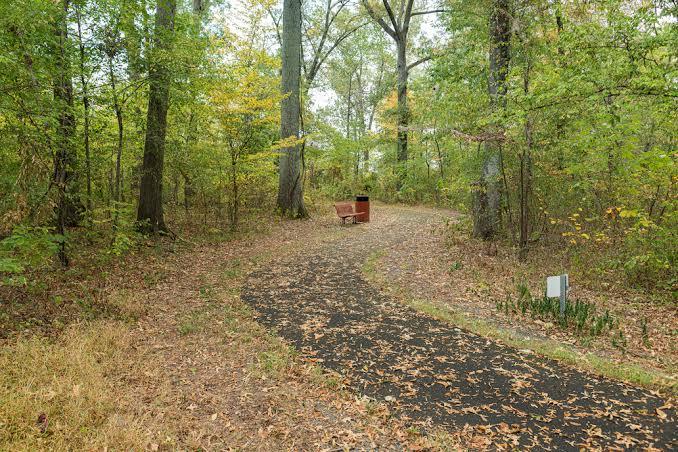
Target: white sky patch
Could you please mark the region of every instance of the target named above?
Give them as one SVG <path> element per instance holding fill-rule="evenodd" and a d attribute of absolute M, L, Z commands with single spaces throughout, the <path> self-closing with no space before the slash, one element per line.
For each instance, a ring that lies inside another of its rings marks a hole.
<path fill-rule="evenodd" d="M 227 4 L 215 10 L 213 24 L 224 24 L 229 27 L 229 31 L 240 35 L 243 31 L 241 13 L 247 7 L 242 0 L 231 0 Z M 437 17 L 442 13 L 436 13 L 416 17 L 421 23 L 419 36 L 435 44 L 445 34 Z M 314 112 L 324 108 L 330 107 L 337 102 L 338 97 L 334 91 L 324 86 L 316 86 L 309 91 L 310 101 L 310 109 Z M 277 52 L 278 44 L 273 20 L 267 15 L 264 19 L 267 28 L 266 32 L 271 34 L 269 41 L 271 45 L 270 52 Z M 424 10 L 428 9 L 425 1 L 415 3 L 415 10 Z M 430 63 L 426 62 L 416 68 L 417 71 L 421 71 Z M 412 61 L 416 61 L 419 57 L 413 54 L 408 57 Z M 276 5 L 276 9 L 282 9 L 282 0 Z M 351 42 L 349 38 L 343 45 L 350 45 Z M 415 47 L 413 42 L 410 46 Z M 395 67 L 389 69 L 394 71 Z"/>

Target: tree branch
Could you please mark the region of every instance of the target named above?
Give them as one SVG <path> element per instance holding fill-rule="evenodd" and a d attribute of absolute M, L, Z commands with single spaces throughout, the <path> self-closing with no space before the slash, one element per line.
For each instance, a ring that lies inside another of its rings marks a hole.
<path fill-rule="evenodd" d="M 268 12 L 274 24 L 279 45 L 282 45 L 282 39 L 280 31 L 280 23 L 281 17 L 276 18 L 272 10 L 273 9 L 267 8 L 267 12 Z"/>
<path fill-rule="evenodd" d="M 412 15 L 412 11 L 414 0 L 408 0 L 404 15 L 404 17 L 402 29 L 402 33 L 406 40 Z"/>
<path fill-rule="evenodd" d="M 316 72 L 308 75 L 313 75 L 306 80 L 310 84 L 320 68 L 325 61 L 334 50 L 337 47 L 347 38 L 361 28 L 367 25 L 370 22 L 365 22 L 347 31 L 343 34 L 337 38 L 337 39 L 327 51 L 320 59 L 318 63 L 314 68 Z"/>
<path fill-rule="evenodd" d="M 447 12 L 451 12 L 451 10 L 445 9 L 433 9 L 435 10 L 420 11 L 412 12 L 411 15 L 412 16 L 424 15 L 429 14 L 440 13 Z"/>
<path fill-rule="evenodd" d="M 400 35 L 401 30 L 400 29 L 399 25 L 392 10 L 388 0 L 382 0 L 382 2 L 384 6 L 395 31 L 395 35 Z"/>
<path fill-rule="evenodd" d="M 423 58 L 414 62 L 407 66 L 407 69 L 408 71 L 413 68 L 419 65 L 432 59 L 432 56 L 427 56 Z"/>
<path fill-rule="evenodd" d="M 380 25 L 385 32 L 395 40 L 399 39 L 396 31 L 391 28 L 381 17 L 377 15 L 376 11 L 369 5 L 368 0 L 362 0 L 362 3 L 365 8 L 370 16 Z"/>

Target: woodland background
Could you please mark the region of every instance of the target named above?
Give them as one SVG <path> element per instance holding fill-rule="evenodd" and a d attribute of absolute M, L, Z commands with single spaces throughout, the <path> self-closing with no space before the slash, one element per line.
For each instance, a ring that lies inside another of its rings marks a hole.
<path fill-rule="evenodd" d="M 538 247 L 567 248 L 572 264 L 675 303 L 677 238 L 676 172 L 678 9 L 674 1 L 595 1 L 448 0 L 418 4 L 307 0 L 302 4 L 301 131 L 302 179 L 306 204 L 312 208 L 363 193 L 383 202 L 434 205 L 466 212 L 479 223 L 477 202 L 493 184 L 497 191 L 497 220 L 491 232 L 474 234 L 518 248 L 520 259 Z M 163 182 L 160 202 L 170 235 L 228 235 L 275 213 L 279 151 L 291 144 L 280 137 L 282 9 L 272 0 L 245 0 L 237 3 L 106 0 L 19 0 L 0 4 L 0 273 L 7 288 L 40 284 L 37 274 L 96 255 L 102 265 L 137 249 L 148 231 L 136 223 L 152 86 L 169 89 L 164 164 L 154 174 Z M 388 14 L 387 5 L 407 19 L 409 29 L 393 38 L 381 23 Z M 399 54 L 410 63 L 403 80 Z M 494 179 L 487 183 L 489 164 L 495 164 Z M 170 24 L 162 14 L 175 11 Z"/>

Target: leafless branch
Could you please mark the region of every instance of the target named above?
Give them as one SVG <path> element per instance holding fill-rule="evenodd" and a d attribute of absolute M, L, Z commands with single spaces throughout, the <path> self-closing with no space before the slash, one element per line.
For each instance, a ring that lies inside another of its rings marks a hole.
<path fill-rule="evenodd" d="M 407 68 L 408 71 L 417 66 L 432 59 L 432 56 L 429 55 L 429 56 L 424 57 L 408 65 Z"/>

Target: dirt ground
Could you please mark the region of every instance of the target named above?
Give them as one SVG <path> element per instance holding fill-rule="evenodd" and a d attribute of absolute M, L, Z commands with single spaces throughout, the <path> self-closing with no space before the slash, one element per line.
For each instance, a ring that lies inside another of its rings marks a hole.
<path fill-rule="evenodd" d="M 400 295 L 426 299 L 534 336 L 560 337 L 577 348 L 585 345 L 553 326 L 498 315 L 489 289 L 489 280 L 510 281 L 516 266 L 507 251 L 485 259 L 482 245 L 450 236 L 442 226 L 452 212 L 375 207 L 375 219 L 387 220 L 388 225 L 373 243 L 368 231 L 380 224 L 341 226 L 334 215 L 323 213 L 308 221 L 266 221 L 245 234 L 192 242 L 191 238 L 145 242 L 136 254 L 119 259 L 77 261 L 69 270 L 42 274 L 42 286 L 30 290 L 0 289 L 0 450 L 105 450 L 111 448 L 157 450 L 454 450 L 516 447 L 514 441 L 523 441 L 511 423 L 504 420 L 478 425 L 478 400 L 442 408 L 454 422 L 435 422 L 433 416 L 418 417 L 416 406 L 408 412 L 401 394 L 365 390 L 371 378 L 351 379 L 354 371 L 366 372 L 372 367 L 331 366 L 326 357 L 309 355 L 310 349 L 284 333 L 285 323 L 263 323 L 260 306 L 284 306 L 292 299 L 278 300 L 290 287 L 264 294 L 255 304 L 241 301 L 258 272 L 279 270 L 282 281 L 306 275 L 310 256 L 319 256 L 336 268 L 348 265 L 354 278 L 360 278 L 368 262 L 382 283 L 387 302 L 402 321 L 407 315 L 431 323 L 433 318 L 413 313 L 401 303 Z M 645 361 L 660 369 L 671 369 L 663 362 L 676 351 L 659 345 L 672 331 L 660 332 L 660 316 L 674 329 L 676 316 L 661 310 L 651 315 L 652 340 Z M 322 315 L 305 326 L 303 339 L 331 346 L 332 328 L 321 332 Z M 650 416 L 672 419 L 674 407 L 659 403 Z M 599 348 L 620 360 L 629 358 L 634 342 L 630 339 L 627 353 Z M 627 442 L 648 432 L 644 429 L 612 439 Z M 398 220 L 406 212 L 427 218 L 420 223 Z M 346 337 L 347 344 L 360 339 L 360 330 Z M 283 269 L 275 263 L 289 258 L 293 264 Z M 352 281 L 339 274 L 348 289 L 356 287 Z M 365 291 L 373 291 L 375 282 L 363 282 Z M 449 388 L 453 381 L 443 380 L 441 388 Z M 649 436 L 670 437 L 650 430 Z M 595 428 L 589 438 L 598 441 Z M 361 239 L 376 246 L 359 245 Z M 656 403 L 656 395 L 644 394 Z M 389 230 L 397 240 L 389 241 Z"/>

